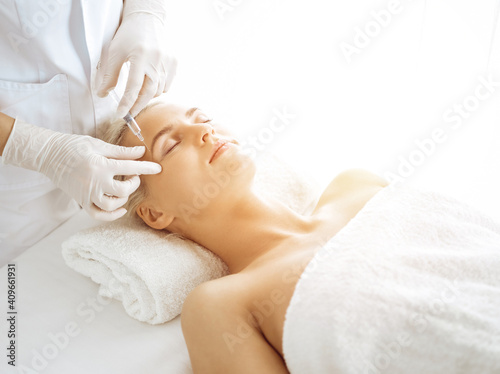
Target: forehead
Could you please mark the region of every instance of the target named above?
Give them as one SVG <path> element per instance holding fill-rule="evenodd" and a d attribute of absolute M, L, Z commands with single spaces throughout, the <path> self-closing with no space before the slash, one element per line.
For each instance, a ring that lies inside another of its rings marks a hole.
<path fill-rule="evenodd" d="M 174 122 L 184 119 L 187 108 L 188 107 L 174 104 L 169 104 L 160 102 L 146 109 L 136 117 L 136 121 L 142 130 L 142 125 L 147 126 L 154 125 L 158 122 L 163 125 L 166 122 Z"/>

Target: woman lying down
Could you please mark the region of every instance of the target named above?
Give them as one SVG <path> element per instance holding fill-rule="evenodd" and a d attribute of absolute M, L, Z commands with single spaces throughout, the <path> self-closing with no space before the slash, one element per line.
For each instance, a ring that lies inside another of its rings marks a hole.
<path fill-rule="evenodd" d="M 500 373 L 500 227 L 491 220 L 461 203 L 433 193 L 389 186 L 384 179 L 363 170 L 350 170 L 340 173 L 327 187 L 310 216 L 298 214 L 279 202 L 259 195 L 252 189 L 256 167 L 235 140 L 216 131 L 217 127 L 202 110 L 158 102 L 147 107 L 136 118 L 148 147 L 143 159 L 161 163 L 163 170 L 159 175 L 141 175 L 141 186 L 129 200 L 126 208 L 154 229 L 175 232 L 198 243 L 219 256 L 229 267 L 230 275 L 201 284 L 190 293 L 183 306 L 181 322 L 194 373 L 298 373 Z M 125 146 L 143 145 L 122 122 L 111 128 L 106 140 Z M 201 202 L 195 198 L 217 176 L 226 175 L 227 185 L 218 192 Z"/>

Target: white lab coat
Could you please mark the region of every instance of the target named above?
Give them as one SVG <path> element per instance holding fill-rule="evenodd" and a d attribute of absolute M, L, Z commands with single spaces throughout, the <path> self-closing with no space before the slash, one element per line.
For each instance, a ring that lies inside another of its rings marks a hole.
<path fill-rule="evenodd" d="M 0 0 L 0 111 L 13 117 L 17 117 L 35 125 L 66 133 L 86 134 L 96 136 L 99 126 L 112 115 L 117 106 L 109 98 L 101 99 L 96 96 L 101 70 L 96 69 L 120 23 L 123 0 Z M 45 236 L 80 209 L 75 201 L 53 185 L 49 179 L 39 173 L 0 163 L 0 266 Z M 125 77 L 121 73 L 119 86 L 123 87 Z"/>

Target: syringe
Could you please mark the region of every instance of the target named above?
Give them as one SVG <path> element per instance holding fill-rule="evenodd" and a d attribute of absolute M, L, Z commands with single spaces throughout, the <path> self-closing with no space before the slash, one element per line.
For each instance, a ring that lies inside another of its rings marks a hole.
<path fill-rule="evenodd" d="M 134 135 L 138 137 L 138 138 L 146 147 L 149 151 L 149 149 L 144 141 L 144 139 L 141 133 L 141 130 L 137 123 L 130 113 L 129 111 L 123 118 L 130 129 Z M 109 93 L 110 97 L 119 105 L 120 99 L 114 90 L 111 90 Z"/>

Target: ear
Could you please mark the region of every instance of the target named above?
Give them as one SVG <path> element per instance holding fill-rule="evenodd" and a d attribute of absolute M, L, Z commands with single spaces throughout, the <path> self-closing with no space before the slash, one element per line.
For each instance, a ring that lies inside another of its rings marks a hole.
<path fill-rule="evenodd" d="M 147 225 L 155 229 L 160 230 L 164 229 L 170 225 L 174 219 L 173 215 L 166 214 L 165 212 L 157 210 L 152 206 L 144 202 L 137 207 L 136 211 L 137 213 Z"/>

